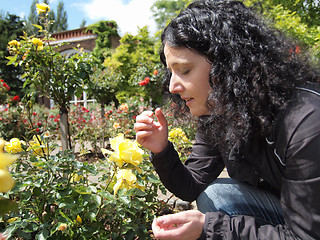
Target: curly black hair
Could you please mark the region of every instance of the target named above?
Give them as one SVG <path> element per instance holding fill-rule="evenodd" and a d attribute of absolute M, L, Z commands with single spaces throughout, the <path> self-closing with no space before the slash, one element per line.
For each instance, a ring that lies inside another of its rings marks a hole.
<path fill-rule="evenodd" d="M 299 58 L 296 53 L 296 45 L 283 34 L 273 28 L 254 11 L 238 1 L 224 0 L 199 0 L 192 3 L 170 22 L 163 32 L 161 38 L 163 48 L 166 43 L 172 47 L 185 47 L 196 51 L 206 57 L 212 66 L 210 77 L 210 85 L 212 89 L 207 102 L 211 115 L 198 118 L 205 126 L 214 143 L 223 140 L 228 148 L 242 141 L 247 141 L 252 135 L 264 137 L 269 133 L 278 113 L 286 107 L 295 94 L 295 87 L 307 81 L 317 81 L 318 75 L 307 62 Z M 164 80 L 164 88 L 180 111 L 188 112 L 188 108 L 178 94 L 169 94 L 168 88 L 171 74 L 168 70 Z M 166 61 L 163 49 L 160 53 L 161 62 L 166 66 Z"/>

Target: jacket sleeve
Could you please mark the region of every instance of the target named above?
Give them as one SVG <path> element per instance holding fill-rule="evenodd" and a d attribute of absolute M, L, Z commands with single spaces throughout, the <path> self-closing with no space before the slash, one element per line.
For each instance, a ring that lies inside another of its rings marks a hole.
<path fill-rule="evenodd" d="M 196 140 L 193 146 L 192 151 L 184 165 L 180 160 L 178 154 L 174 149 L 173 145 L 170 141 L 167 148 L 161 153 L 155 155 L 151 153 L 150 158 L 162 182 L 170 192 L 174 193 L 178 197 L 186 201 L 194 201 L 198 196 L 207 186 L 209 184 L 216 179 L 224 168 L 224 163 L 217 148 L 207 143 L 205 138 L 204 129 L 198 128 L 196 135 Z"/>
<path fill-rule="evenodd" d="M 275 240 L 280 239 L 320 239 L 320 138 L 320 110 L 316 108 L 304 111 L 304 115 L 300 115 L 297 110 L 285 124 L 293 124 L 288 128 L 290 132 L 286 147 L 283 155 L 279 154 L 284 161 L 285 171 L 282 181 L 281 194 L 281 203 L 284 216 L 285 224 L 276 226 L 266 225 L 261 226 L 257 225 L 253 217 L 243 216 L 230 217 L 218 212 L 207 213 L 204 229 L 206 239 L 271 239 Z M 299 120 L 297 125 L 297 118 Z"/>

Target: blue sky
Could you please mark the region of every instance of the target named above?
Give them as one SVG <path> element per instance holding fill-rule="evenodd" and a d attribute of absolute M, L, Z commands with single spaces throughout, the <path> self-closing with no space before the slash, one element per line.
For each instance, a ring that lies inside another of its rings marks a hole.
<path fill-rule="evenodd" d="M 87 25 L 102 20 L 112 20 L 116 21 L 119 27 L 120 34 L 123 35 L 128 32 L 132 34 L 136 34 L 139 27 L 143 27 L 147 25 L 153 34 L 155 31 L 155 24 L 152 18 L 152 14 L 150 8 L 155 1 L 156 0 L 62 0 L 64 4 L 64 8 L 67 12 L 68 16 L 68 29 L 75 29 L 79 27 L 83 19 L 86 19 Z M 29 16 L 32 0 L 0 0 L 0 10 L 5 13 L 8 12 L 22 17 Z M 50 0 L 49 3 L 50 7 L 56 12 L 57 7 L 59 0 Z M 44 1 L 39 0 L 40 3 Z"/>

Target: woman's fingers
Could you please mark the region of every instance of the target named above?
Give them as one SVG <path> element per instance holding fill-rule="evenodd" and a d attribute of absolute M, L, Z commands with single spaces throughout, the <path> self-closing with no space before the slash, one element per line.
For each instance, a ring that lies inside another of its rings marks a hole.
<path fill-rule="evenodd" d="M 156 116 L 159 123 L 162 127 L 166 127 L 167 125 L 167 121 L 165 117 L 160 108 L 157 108 L 155 111 L 155 116 Z"/>

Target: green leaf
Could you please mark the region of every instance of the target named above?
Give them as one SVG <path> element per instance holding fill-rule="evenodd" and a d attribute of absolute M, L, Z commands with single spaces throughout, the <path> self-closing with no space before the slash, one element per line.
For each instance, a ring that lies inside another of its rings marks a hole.
<path fill-rule="evenodd" d="M 9 56 L 5 58 L 9 60 L 9 63 L 8 61 L 7 65 L 11 65 L 11 64 L 15 63 L 15 62 L 17 59 L 17 55 L 13 55 L 15 56 Z"/>
<path fill-rule="evenodd" d="M 37 234 L 36 238 L 39 240 L 43 240 L 47 239 L 47 238 L 49 235 L 49 231 L 46 229 L 42 229 L 42 231 Z"/>
<path fill-rule="evenodd" d="M 32 24 L 33 26 L 41 30 L 44 28 L 40 25 L 34 24 Z"/>
<path fill-rule="evenodd" d="M 60 210 L 60 215 L 67 220 L 72 223 L 74 222 L 66 215 L 66 214 L 61 211 Z"/>
<path fill-rule="evenodd" d="M 140 189 L 138 188 L 134 188 L 127 191 L 127 193 L 128 196 L 137 196 L 141 197 L 146 196 L 146 193 Z"/>
<path fill-rule="evenodd" d="M 75 191 L 80 194 L 82 195 L 86 194 L 90 194 L 92 193 L 91 188 L 80 185 L 78 185 L 74 187 Z"/>
<path fill-rule="evenodd" d="M 18 208 L 18 204 L 15 202 L 11 200 L 7 199 L 0 199 L 0 215 L 6 214 L 7 213 L 11 211 L 16 211 Z"/>
<path fill-rule="evenodd" d="M 157 184 L 160 183 L 159 179 L 154 175 L 148 175 L 146 178 L 147 181 L 151 183 Z"/>

